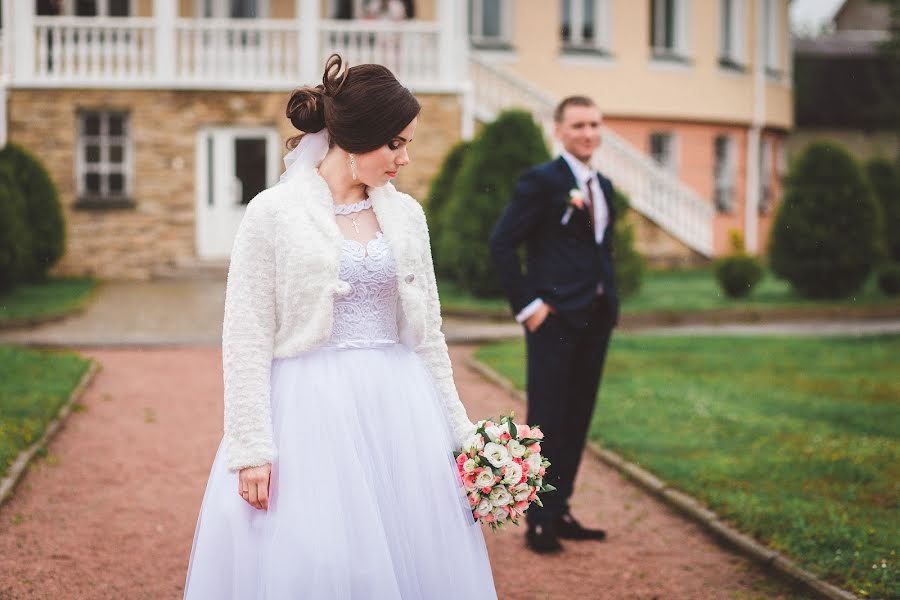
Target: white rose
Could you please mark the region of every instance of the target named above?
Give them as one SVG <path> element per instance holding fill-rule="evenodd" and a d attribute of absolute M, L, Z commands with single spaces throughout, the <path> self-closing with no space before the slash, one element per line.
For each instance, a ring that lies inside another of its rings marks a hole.
<path fill-rule="evenodd" d="M 503 432 L 500 427 L 494 425 L 486 428 L 485 430 L 490 441 L 495 442 L 500 438 Z"/>
<path fill-rule="evenodd" d="M 510 440 L 507 445 L 507 449 L 514 458 L 519 458 L 523 457 L 527 450 L 526 447 L 516 440 Z"/>
<path fill-rule="evenodd" d="M 502 508 L 497 508 L 493 510 L 493 514 L 497 522 L 505 521 L 509 516 L 506 510 Z"/>
<path fill-rule="evenodd" d="M 522 477 L 522 466 L 514 462 L 511 462 L 504 466 L 505 473 L 502 481 L 507 484 L 513 485 L 518 484 Z"/>
<path fill-rule="evenodd" d="M 484 454 L 488 461 L 495 467 L 500 467 L 511 461 L 509 452 L 505 446 L 491 442 L 485 445 Z"/>
<path fill-rule="evenodd" d="M 470 458 L 464 462 L 463 467 L 464 472 L 469 473 L 473 472 L 477 468 L 477 464 L 475 460 Z"/>
<path fill-rule="evenodd" d="M 514 497 L 515 501 L 518 502 L 526 501 L 530 498 L 531 490 L 526 484 L 525 490 L 518 490 Z"/>
<path fill-rule="evenodd" d="M 509 430 L 509 425 L 507 421 L 506 423 L 502 423 L 499 427 L 500 431 L 503 433 L 510 433 Z"/>
<path fill-rule="evenodd" d="M 476 515 L 483 517 L 489 515 L 493 509 L 493 506 L 490 500 L 484 498 L 479 504 L 476 510 Z"/>
<path fill-rule="evenodd" d="M 467 453 L 471 450 L 481 451 L 484 447 L 484 441 L 482 435 L 477 433 L 468 437 L 463 445 L 462 449 Z"/>
<path fill-rule="evenodd" d="M 512 501 L 512 496 L 506 488 L 502 486 L 499 486 L 491 492 L 489 496 L 491 504 L 496 507 L 501 507 L 510 504 Z"/>
<path fill-rule="evenodd" d="M 538 454 L 533 454 L 525 460 L 529 467 L 529 473 L 536 476 L 539 471 L 541 467 L 541 456 Z"/>
<path fill-rule="evenodd" d="M 494 484 L 494 476 L 493 472 L 489 469 L 485 469 L 480 473 L 476 476 L 475 483 L 476 488 L 492 487 Z"/>

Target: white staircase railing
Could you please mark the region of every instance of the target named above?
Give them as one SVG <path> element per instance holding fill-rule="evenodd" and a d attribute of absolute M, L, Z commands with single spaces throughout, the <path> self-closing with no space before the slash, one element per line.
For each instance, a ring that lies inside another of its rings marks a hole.
<path fill-rule="evenodd" d="M 715 213 L 711 203 L 706 201 L 677 178 L 608 127 L 604 127 L 602 145 L 595 158 L 598 168 L 629 196 L 632 207 L 689 247 L 708 258 L 713 254 L 713 224 Z M 530 111 L 542 126 L 548 138 L 552 140 L 552 113 L 557 101 L 541 89 L 511 73 L 472 54 L 470 58 L 470 77 L 474 87 L 475 117 L 483 121 L 491 120 L 503 109 L 517 107 Z"/>

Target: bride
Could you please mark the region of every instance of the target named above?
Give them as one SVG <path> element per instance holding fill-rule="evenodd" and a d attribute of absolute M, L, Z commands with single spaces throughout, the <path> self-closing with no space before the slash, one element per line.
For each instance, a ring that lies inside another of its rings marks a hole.
<path fill-rule="evenodd" d="M 384 66 L 368 64 L 344 69 L 339 55 L 327 60 L 322 85 L 295 90 L 288 103 L 286 114 L 302 134 L 289 141 L 288 169 L 280 182 L 251 200 L 234 242 L 228 276 L 223 330 L 224 436 L 213 464 L 197 525 L 184 592 L 188 599 L 416 599 L 497 598 L 480 526 L 474 523 L 451 455 L 474 430 L 457 395 L 442 326 L 425 217 L 418 203 L 389 183 L 409 161 L 408 148 L 415 135 L 420 103 Z"/>

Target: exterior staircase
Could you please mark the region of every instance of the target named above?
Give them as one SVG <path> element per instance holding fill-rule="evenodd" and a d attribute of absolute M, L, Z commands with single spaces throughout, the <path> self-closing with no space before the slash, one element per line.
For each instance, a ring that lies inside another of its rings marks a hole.
<path fill-rule="evenodd" d="M 596 166 L 629 196 L 631 207 L 667 233 L 700 255 L 709 258 L 713 256 L 713 225 L 715 214 L 712 203 L 705 200 L 665 169 L 660 168 L 652 159 L 608 127 L 603 127 L 601 146 L 595 157 Z M 469 60 L 469 76 L 473 86 L 474 115 L 477 120 L 488 123 L 501 111 L 508 108 L 520 108 L 530 111 L 542 127 L 552 147 L 557 147 L 552 137 L 553 125 L 552 113 L 558 100 L 525 80 L 471 53 Z"/>

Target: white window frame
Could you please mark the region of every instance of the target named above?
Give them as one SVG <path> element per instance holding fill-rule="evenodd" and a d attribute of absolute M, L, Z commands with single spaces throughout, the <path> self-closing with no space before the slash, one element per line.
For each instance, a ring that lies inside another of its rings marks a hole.
<path fill-rule="evenodd" d="M 476 47 L 486 47 L 509 48 L 512 44 L 513 0 L 468 0 L 469 18 L 469 33 L 470 43 Z M 485 36 L 482 19 L 484 1 L 497 1 L 500 5 L 499 13 L 500 19 L 498 36 Z"/>
<path fill-rule="evenodd" d="M 194 7 L 196 18 L 205 18 L 226 19 L 230 18 L 230 0 L 195 0 Z M 256 19 L 264 19 L 268 18 L 270 13 L 270 0 L 256 0 L 257 4 L 258 12 Z M 212 15 L 206 16 L 206 6 L 208 2 L 211 3 Z"/>
<path fill-rule="evenodd" d="M 746 35 L 747 23 L 746 0 L 719 0 L 720 16 L 719 23 L 720 35 L 719 54 L 720 66 L 741 69 L 746 65 Z M 731 19 L 729 23 L 725 23 L 726 6 L 729 6 Z"/>
<path fill-rule="evenodd" d="M 765 58 L 765 67 L 766 73 L 769 77 L 777 79 L 782 76 L 783 69 L 781 53 L 781 39 L 782 27 L 780 15 L 780 0 L 761 0 L 763 4 L 763 31 Z"/>
<path fill-rule="evenodd" d="M 649 154 L 656 165 L 676 176 L 678 175 L 678 138 L 675 132 L 671 130 L 654 130 L 649 133 L 648 142 Z M 658 161 L 654 155 L 653 150 L 653 139 L 658 136 L 662 139 L 666 140 L 665 145 L 666 161 Z"/>
<path fill-rule="evenodd" d="M 133 191 L 133 179 L 134 175 L 131 122 L 131 113 L 126 110 L 100 109 L 84 109 L 77 112 L 76 164 L 75 168 L 77 197 L 82 201 L 115 204 L 113 203 L 131 202 Z M 102 176 L 99 194 L 86 191 L 85 176 L 89 173 L 98 173 Z M 107 175 L 120 172 L 123 176 L 123 191 L 117 194 L 110 193 Z M 123 135 L 113 136 L 109 134 L 109 117 L 114 114 L 123 116 Z M 99 135 L 88 135 L 84 134 L 86 118 L 91 115 L 98 115 L 100 123 Z M 88 145 L 98 145 L 100 149 L 100 161 L 95 163 L 88 163 L 85 150 Z M 122 162 L 114 163 L 109 160 L 109 149 L 113 144 L 122 146 L 123 152 Z"/>
<path fill-rule="evenodd" d="M 651 4 L 650 18 L 651 22 L 651 29 L 650 45 L 652 59 L 684 61 L 689 58 L 690 52 L 689 40 L 690 36 L 690 0 L 671 0 L 674 12 L 672 38 L 672 46 L 657 45 L 656 41 L 665 39 L 665 24 L 667 19 L 657 19 L 655 23 L 653 21 L 654 7 L 657 15 L 664 14 L 667 0 L 650 0 Z"/>
<path fill-rule="evenodd" d="M 583 37 L 583 29 L 586 24 L 584 16 L 584 10 L 585 0 L 563 0 L 561 4 L 561 15 L 560 32 L 563 51 L 581 52 L 586 51 L 610 54 L 610 17 L 611 13 L 610 0 L 586 0 L 593 3 L 594 7 L 593 40 L 585 41 Z M 565 22 L 567 1 L 570 12 L 568 16 L 569 28 L 569 39 L 562 38 L 562 29 Z"/>
<path fill-rule="evenodd" d="M 60 0 L 59 7 L 60 5 L 60 16 L 75 16 L 75 0 Z M 109 0 L 96 0 L 97 4 L 97 17 L 108 17 L 109 8 Z M 134 16 L 135 14 L 137 0 L 130 0 L 128 3 L 128 16 Z M 33 4 L 34 6 L 33 0 L 29 0 Z M 84 17 L 88 18 L 92 17 Z"/>
<path fill-rule="evenodd" d="M 714 165 L 713 169 L 714 187 L 714 203 L 717 210 L 722 213 L 730 213 L 734 211 L 737 187 L 736 186 L 736 143 L 732 135 L 720 134 L 714 137 Z M 725 141 L 724 161 L 719 163 L 718 144 L 721 139 Z"/>
<path fill-rule="evenodd" d="M 761 135 L 760 143 L 759 158 L 759 193 L 758 208 L 759 214 L 764 215 L 769 213 L 774 203 L 774 191 L 772 187 L 772 181 L 774 173 L 773 154 L 773 146 L 772 139 Z"/>

